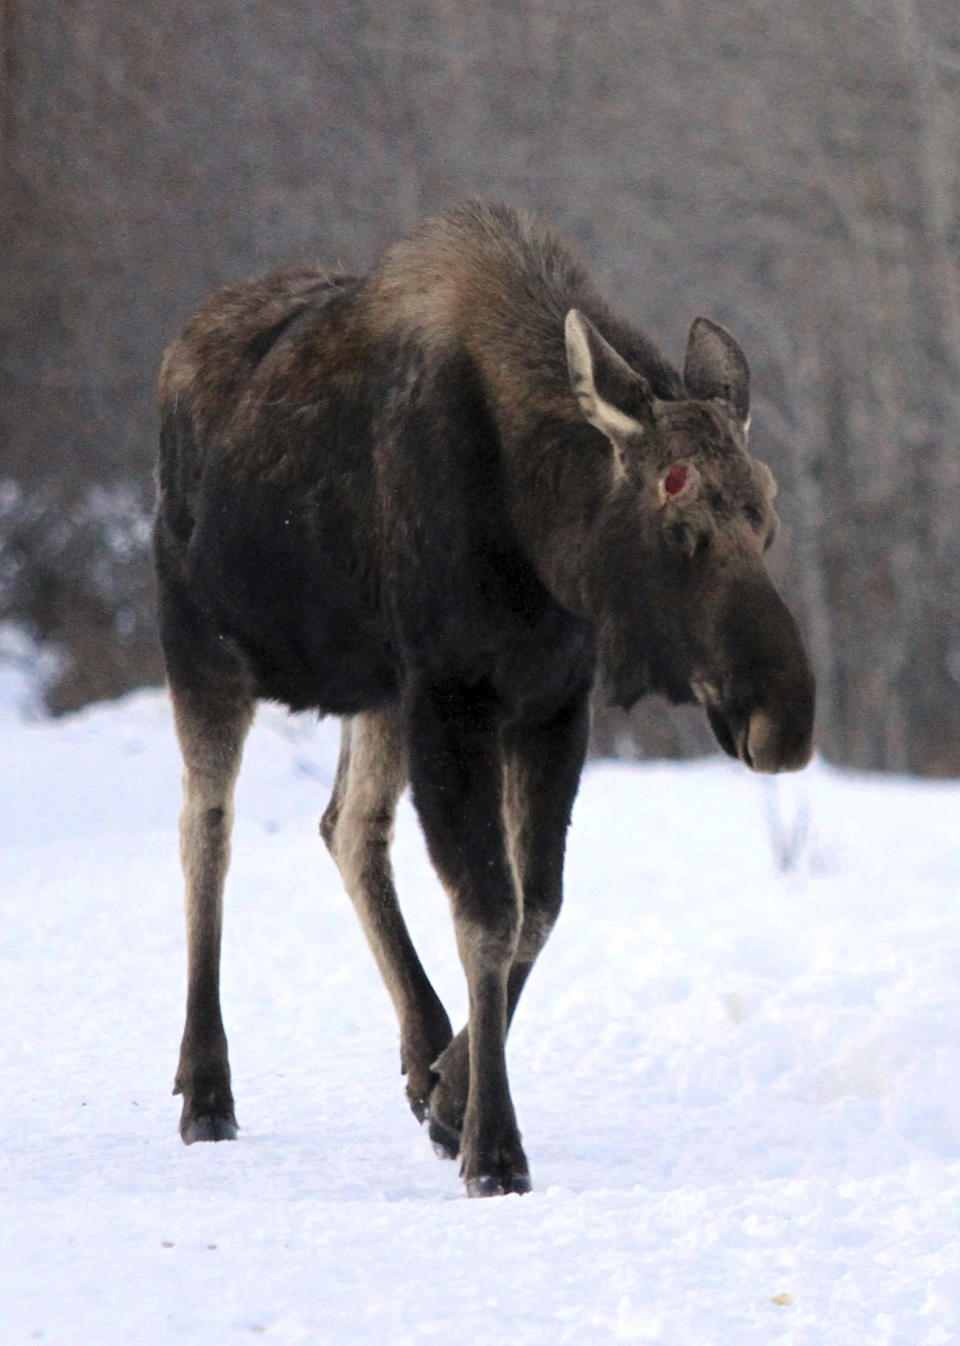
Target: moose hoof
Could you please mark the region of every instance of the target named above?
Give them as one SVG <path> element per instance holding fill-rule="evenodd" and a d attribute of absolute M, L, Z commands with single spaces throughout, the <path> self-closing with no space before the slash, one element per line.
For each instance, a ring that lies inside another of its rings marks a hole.
<path fill-rule="evenodd" d="M 418 1123 L 422 1124 L 428 1119 L 428 1108 L 426 1098 L 418 1094 L 411 1094 L 409 1090 L 407 1092 L 407 1100 L 413 1114 Z"/>
<path fill-rule="evenodd" d="M 238 1126 L 232 1119 L 221 1116 L 208 1115 L 194 1118 L 181 1125 L 181 1137 L 185 1145 L 190 1145 L 196 1142 L 212 1142 L 237 1140 Z"/>
<path fill-rule="evenodd" d="M 531 1183 L 528 1175 L 524 1173 L 514 1173 L 503 1179 L 493 1175 L 484 1175 L 466 1180 L 465 1184 L 468 1198 L 482 1198 L 512 1194 L 524 1195 L 531 1191 Z"/>
<path fill-rule="evenodd" d="M 429 1100 L 431 1093 L 437 1081 L 437 1077 L 430 1072 L 425 1078 L 409 1079 L 406 1089 L 407 1101 L 418 1123 L 422 1124 L 430 1118 Z"/>
<path fill-rule="evenodd" d="M 428 1125 L 428 1134 L 434 1150 L 438 1157 L 446 1159 L 456 1159 L 460 1151 L 460 1132 L 442 1121 L 428 1106 L 426 1113 L 426 1118 Z"/>

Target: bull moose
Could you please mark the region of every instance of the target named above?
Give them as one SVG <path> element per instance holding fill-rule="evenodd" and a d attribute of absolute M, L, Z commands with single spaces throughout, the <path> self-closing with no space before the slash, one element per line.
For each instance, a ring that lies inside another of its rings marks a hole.
<path fill-rule="evenodd" d="M 815 685 L 797 626 L 766 572 L 763 556 L 776 531 L 772 473 L 748 454 L 749 370 L 738 343 L 719 325 L 701 316 L 691 325 L 682 376 L 643 334 L 612 313 L 581 264 L 547 227 L 504 205 L 471 201 L 418 225 L 361 278 L 318 269 L 290 270 L 217 292 L 166 351 L 159 384 L 162 421 L 155 544 L 162 643 L 185 774 L 180 833 L 186 888 L 189 987 L 177 1081 L 184 1143 L 233 1139 L 236 1123 L 219 993 L 222 899 L 241 750 L 259 697 L 343 718 L 341 756 L 321 831 L 353 902 L 398 1016 L 408 1102 L 441 1153 L 458 1156 L 470 1196 L 527 1192 L 530 1178 L 508 1086 L 504 1041 L 521 992 L 560 909 L 565 838 L 587 746 L 589 693 L 600 668 L 612 701 L 627 708 L 647 692 L 703 705 L 721 748 L 759 772 L 800 769 L 810 757 Z M 448 893 L 469 994 L 469 1024 L 456 1035 L 413 947 L 397 900 L 389 856 L 396 801 L 408 781 L 433 864 Z"/>

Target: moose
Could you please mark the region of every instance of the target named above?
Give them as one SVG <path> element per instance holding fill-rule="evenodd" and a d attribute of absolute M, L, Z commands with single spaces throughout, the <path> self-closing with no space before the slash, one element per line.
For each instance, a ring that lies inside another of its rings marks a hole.
<path fill-rule="evenodd" d="M 218 988 L 223 889 L 228 865 L 235 780 L 258 698 L 342 718 L 341 756 L 320 832 L 341 873 L 398 1017 L 407 1100 L 439 1153 L 459 1158 L 469 1196 L 527 1192 L 531 1181 L 508 1085 L 504 1042 L 521 993 L 561 909 L 565 839 L 588 743 L 589 696 L 596 677 L 620 707 L 651 693 L 702 705 L 721 748 L 757 772 L 801 769 L 810 758 L 815 684 L 797 625 L 764 568 L 777 524 L 772 473 L 748 454 L 749 370 L 740 346 L 722 326 L 700 316 L 692 323 L 681 375 L 640 331 L 614 314 L 569 248 L 542 223 L 505 205 L 472 200 L 419 224 L 360 278 L 323 269 L 292 269 L 218 291 L 166 351 L 160 377 L 161 436 L 155 545 L 161 638 L 185 775 L 179 839 L 185 880 L 188 963 L 186 1019 L 174 1091 L 183 1095 L 180 1131 L 184 1143 L 233 1139 L 238 1133 Z M 457 1035 L 415 952 L 396 895 L 389 855 L 396 803 L 408 783 L 432 862 L 449 897 L 468 992 L 469 1022 Z"/>

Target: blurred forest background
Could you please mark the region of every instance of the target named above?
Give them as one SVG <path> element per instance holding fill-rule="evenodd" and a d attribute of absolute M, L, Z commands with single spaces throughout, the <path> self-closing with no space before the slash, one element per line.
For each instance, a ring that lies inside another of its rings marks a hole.
<path fill-rule="evenodd" d="M 384 244 L 419 217 L 469 194 L 493 195 L 539 211 L 578 247 L 609 296 L 679 361 L 693 316 L 710 314 L 737 333 L 753 366 L 754 450 L 778 476 L 783 527 L 772 565 L 807 634 L 819 678 L 819 747 L 835 763 L 937 776 L 960 775 L 960 8 L 956 0 L 628 0 L 359 0 L 139 0 L 0 0 L 0 228 L 0 658 L 35 662 L 50 710 L 62 711 L 163 678 L 155 636 L 149 550 L 156 429 L 153 389 L 161 352 L 198 300 L 216 284 L 291 262 L 318 261 L 364 270 Z M 598 715 L 597 750 L 640 755 L 698 752 L 713 745 L 698 716 L 644 705 L 631 720 Z"/>

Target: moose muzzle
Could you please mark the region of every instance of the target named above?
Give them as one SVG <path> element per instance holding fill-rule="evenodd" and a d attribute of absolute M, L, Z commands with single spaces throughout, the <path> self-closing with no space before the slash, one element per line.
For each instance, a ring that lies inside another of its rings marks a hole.
<path fill-rule="evenodd" d="M 747 583 L 739 582 L 732 591 L 720 625 L 718 646 L 723 652 L 724 672 L 718 677 L 704 679 L 696 688 L 720 747 L 755 771 L 770 772 L 798 770 L 808 764 L 812 753 L 815 698 L 815 681 L 795 620 L 766 576 Z"/>

